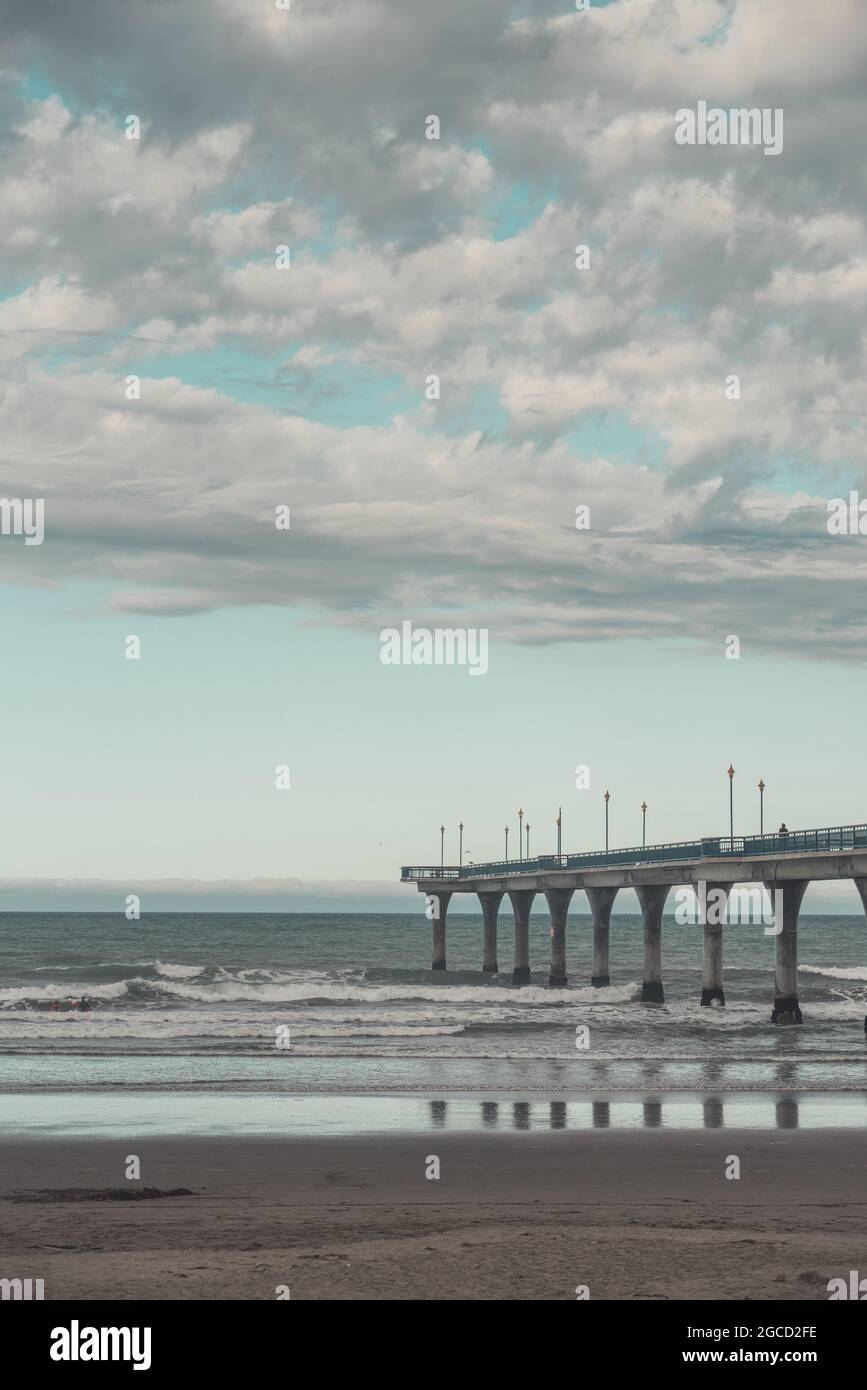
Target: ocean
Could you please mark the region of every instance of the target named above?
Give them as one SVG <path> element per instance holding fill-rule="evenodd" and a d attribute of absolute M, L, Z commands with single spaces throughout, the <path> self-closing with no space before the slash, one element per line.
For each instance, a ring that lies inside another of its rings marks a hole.
<path fill-rule="evenodd" d="M 453 914 L 448 923 L 448 972 L 430 971 L 430 924 L 422 914 L 311 914 L 163 913 L 128 922 L 120 913 L 5 913 L 0 918 L 0 1089 L 5 1093 L 143 1090 L 315 1095 L 504 1093 L 589 1098 L 687 1093 L 782 1095 L 862 1092 L 867 1078 L 863 1022 L 867 1009 L 867 927 L 862 916 L 802 916 L 799 933 L 803 1028 L 777 1028 L 771 1024 L 775 940 L 753 924 L 725 928 L 725 1009 L 700 1007 L 702 930 L 667 919 L 663 929 L 664 1005 L 640 1005 L 642 927 L 638 916 L 612 916 L 610 988 L 590 987 L 591 928 L 590 916 L 570 917 L 567 933 L 569 984 L 565 990 L 548 990 L 548 918 L 543 912 L 531 918 L 532 985 L 511 986 L 512 928 L 508 914 L 500 914 L 500 975 L 481 976 L 482 917 Z M 91 1007 L 84 1013 L 69 1006 L 84 998 Z"/>

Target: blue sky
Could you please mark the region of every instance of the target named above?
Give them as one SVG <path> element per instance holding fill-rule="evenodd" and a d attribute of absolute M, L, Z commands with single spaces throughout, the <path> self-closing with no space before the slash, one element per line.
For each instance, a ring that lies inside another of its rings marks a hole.
<path fill-rule="evenodd" d="M 500 856 L 507 822 L 515 852 L 519 805 L 531 827 L 531 849 L 553 849 L 557 808 L 562 804 L 565 846 L 599 848 L 604 834 L 602 791 L 609 788 L 612 844 L 640 843 L 642 798 L 648 802 L 648 839 L 667 840 L 721 832 L 728 825 L 728 761 L 736 766 L 736 833 L 758 829 L 757 778 L 764 778 L 766 825 L 846 824 L 863 818 L 860 718 L 847 670 L 759 657 L 733 661 L 674 642 L 664 648 L 631 641 L 527 649 L 491 643 L 488 675 L 473 678 L 462 668 L 381 666 L 377 633 L 336 633 L 277 607 L 169 619 L 99 614 L 102 593 L 90 586 L 69 586 L 62 595 L 7 588 L 3 619 L 10 650 L 23 654 L 6 686 L 7 727 L 15 732 L 4 759 L 10 796 L 4 807 L 3 834 L 10 877 L 390 879 L 404 862 L 439 862 L 439 824 L 447 824 L 446 860 L 457 859 L 457 822 L 464 819 L 464 847 L 474 859 Z M 126 661 L 123 644 L 131 631 L 141 637 L 141 660 Z M 274 769 L 285 762 L 291 769 L 291 790 L 274 789 Z M 590 790 L 575 789 L 577 764 L 590 767 Z"/>

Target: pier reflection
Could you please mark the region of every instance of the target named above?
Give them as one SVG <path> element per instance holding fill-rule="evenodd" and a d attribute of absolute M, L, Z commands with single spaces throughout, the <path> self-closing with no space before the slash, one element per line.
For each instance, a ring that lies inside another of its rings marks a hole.
<path fill-rule="evenodd" d="M 610 1127 L 610 1103 L 602 1101 L 596 1101 L 592 1103 L 592 1122 L 593 1128 L 602 1129 L 606 1129 Z"/>
<path fill-rule="evenodd" d="M 799 1128 L 799 1110 L 798 1103 L 795 1099 L 787 1097 L 778 1100 L 776 1106 L 776 1120 L 778 1128 L 784 1130 L 793 1130 Z"/>
<path fill-rule="evenodd" d="M 643 1103 L 644 1128 L 660 1128 L 662 1125 L 662 1103 L 657 1100 L 648 1100 Z"/>
<path fill-rule="evenodd" d="M 715 1129 L 724 1127 L 724 1109 L 722 1099 L 715 1097 L 708 1097 L 702 1101 L 704 1128 Z"/>
<path fill-rule="evenodd" d="M 530 1104 L 526 1102 L 515 1102 L 513 1108 L 513 1125 L 516 1130 L 529 1130 L 531 1127 L 531 1111 Z"/>
<path fill-rule="evenodd" d="M 528 1131 L 548 1129 L 552 1131 L 627 1129 L 705 1129 L 718 1130 L 741 1128 L 792 1130 L 800 1128 L 803 1100 L 796 1096 L 776 1094 L 760 1099 L 717 1095 L 688 1097 L 682 1096 L 580 1100 L 512 1101 L 508 1103 L 487 1100 L 475 1102 L 460 1098 L 431 1100 L 427 1102 L 430 1127 L 434 1129 L 464 1130 L 468 1129 Z M 867 1123 L 867 1115 L 862 1115 L 860 1123 Z"/>

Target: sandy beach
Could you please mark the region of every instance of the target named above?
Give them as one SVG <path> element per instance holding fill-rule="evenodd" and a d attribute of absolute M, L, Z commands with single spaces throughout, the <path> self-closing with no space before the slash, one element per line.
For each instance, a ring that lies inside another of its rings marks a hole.
<path fill-rule="evenodd" d="M 288 1285 L 293 1299 L 573 1299 L 580 1283 L 597 1299 L 827 1299 L 827 1280 L 867 1264 L 867 1212 L 863 1134 L 849 1131 L 729 1132 L 598 1132 L 409 1135 L 326 1139 L 149 1139 L 124 1143 L 84 1140 L 0 1143 L 0 1263 L 3 1275 L 44 1278 L 46 1299 L 275 1299 L 277 1285 Z M 188 1188 L 193 1195 L 129 1198 L 143 1188 Z M 124 1160 L 133 1152 L 143 1161 L 139 1183 L 124 1179 Z M 725 1179 L 728 1156 L 740 1158 L 741 1179 Z M 440 1158 L 440 1180 L 424 1177 L 430 1155 Z"/>

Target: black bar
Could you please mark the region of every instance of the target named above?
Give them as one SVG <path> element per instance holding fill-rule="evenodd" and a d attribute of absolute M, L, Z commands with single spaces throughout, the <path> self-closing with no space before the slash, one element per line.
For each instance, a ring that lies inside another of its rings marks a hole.
<path fill-rule="evenodd" d="M 238 1374 L 244 1386 L 264 1375 L 283 1380 L 304 1353 L 306 1362 L 313 1347 L 327 1347 L 329 1381 L 337 1369 L 356 1367 L 372 1335 L 393 1331 L 394 1310 L 372 1297 L 361 1306 L 344 1301 L 334 1306 L 275 1297 L 274 1301 L 202 1302 L 89 1302 L 5 1303 L 2 1310 L 5 1364 L 28 1381 L 65 1384 L 71 1376 L 114 1385 L 118 1376 L 165 1384 L 167 1374 L 193 1375 L 200 1385 L 212 1375 L 219 1384 Z M 550 1328 L 549 1315 L 534 1310 L 539 1301 L 572 1303 L 567 1331 L 594 1347 L 615 1382 L 625 1370 L 661 1376 L 678 1367 L 701 1375 L 706 1368 L 763 1365 L 783 1371 L 805 1367 L 828 1383 L 828 1376 L 857 1368 L 863 1347 L 863 1313 L 834 1300 L 642 1301 L 639 1287 L 634 1301 L 612 1302 L 585 1296 L 577 1269 L 574 1288 L 552 1289 L 550 1299 L 525 1303 L 524 1352 L 505 1334 L 475 1351 L 473 1339 L 466 1339 L 466 1357 L 484 1356 L 487 1371 L 501 1358 L 537 1355 L 532 1334 Z M 88 1334 L 89 1329 L 139 1329 L 136 1339 L 118 1340 L 119 1350 L 138 1354 L 141 1370 L 136 1374 L 133 1360 L 56 1360 L 50 1353 L 102 1349 L 103 1341 Z M 430 1312 L 423 1303 L 400 1301 L 401 1330 L 430 1341 Z M 467 1330 L 478 1325 L 476 1308 L 463 1312 L 450 1302 L 450 1341 L 459 1333 L 464 1316 Z"/>

